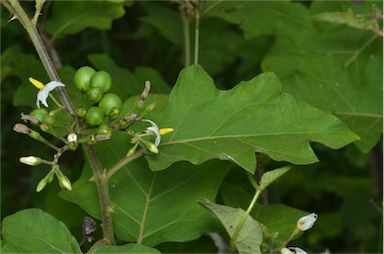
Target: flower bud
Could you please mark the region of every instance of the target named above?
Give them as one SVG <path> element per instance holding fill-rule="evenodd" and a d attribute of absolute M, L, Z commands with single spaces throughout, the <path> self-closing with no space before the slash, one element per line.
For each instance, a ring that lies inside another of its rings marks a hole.
<path fill-rule="evenodd" d="M 74 133 L 70 133 L 67 138 L 68 142 L 72 142 L 77 143 L 77 135 Z"/>
<path fill-rule="evenodd" d="M 71 182 L 69 180 L 64 174 L 60 173 L 59 176 L 59 181 L 62 186 L 66 189 L 70 191 L 72 190 Z"/>
<path fill-rule="evenodd" d="M 136 143 L 128 152 L 126 156 L 126 157 L 130 157 L 131 156 L 135 153 L 138 146 L 138 143 Z"/>
<path fill-rule="evenodd" d="M 21 163 L 32 166 L 36 166 L 40 164 L 42 161 L 42 159 L 38 157 L 33 156 L 29 156 L 27 157 L 21 157 L 19 160 Z"/>
<path fill-rule="evenodd" d="M 155 144 L 148 142 L 144 144 L 146 145 L 145 146 L 147 149 L 148 150 L 153 153 L 157 153 L 155 154 L 159 153 L 159 151 Z"/>
<path fill-rule="evenodd" d="M 148 105 L 146 109 L 146 112 L 151 112 L 155 109 L 156 103 L 152 103 Z"/>
<path fill-rule="evenodd" d="M 311 214 L 304 216 L 299 219 L 297 223 L 297 228 L 301 231 L 305 231 L 311 228 L 314 224 L 318 217 L 318 215 L 314 213 L 311 213 Z"/>
<path fill-rule="evenodd" d="M 282 254 L 292 254 L 294 253 L 287 248 L 285 247 L 281 249 L 280 252 Z"/>
<path fill-rule="evenodd" d="M 27 126 L 23 124 L 18 123 L 14 125 L 13 130 L 18 133 L 27 134 L 29 134 L 30 130 Z"/>
<path fill-rule="evenodd" d="M 43 179 L 41 179 L 36 188 L 36 192 L 39 192 L 44 189 L 44 187 L 47 185 L 48 181 L 48 180 L 45 176 Z"/>
<path fill-rule="evenodd" d="M 44 142 L 45 139 L 43 138 L 39 132 L 32 130 L 30 130 L 30 132 L 29 136 L 36 140 Z"/>
<path fill-rule="evenodd" d="M 76 108 L 76 113 L 78 117 L 83 118 L 86 114 L 87 113 L 86 109 L 82 108 L 78 108 L 77 110 Z"/>

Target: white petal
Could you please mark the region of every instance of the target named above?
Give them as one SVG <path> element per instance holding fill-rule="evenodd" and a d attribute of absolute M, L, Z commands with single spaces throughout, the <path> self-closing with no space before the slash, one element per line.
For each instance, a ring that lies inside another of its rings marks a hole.
<path fill-rule="evenodd" d="M 142 121 L 149 122 L 152 126 L 147 128 L 147 129 L 145 130 L 150 131 L 155 134 L 156 138 L 155 139 L 155 145 L 156 147 L 160 144 L 161 138 L 159 127 L 158 128 L 157 124 L 152 121 L 147 119 L 143 119 Z"/>
<path fill-rule="evenodd" d="M 289 247 L 290 250 L 292 250 L 297 254 L 306 254 L 308 253 L 300 248 L 296 247 Z"/>
<path fill-rule="evenodd" d="M 46 107 L 48 107 L 47 99 L 50 92 L 56 88 L 57 87 L 64 87 L 65 85 L 58 81 L 52 81 L 45 85 L 44 89 L 40 90 L 37 95 L 37 99 L 36 104 L 39 109 L 40 107 L 40 102 Z"/>
<path fill-rule="evenodd" d="M 298 220 L 297 224 L 297 228 L 301 231 L 305 231 L 311 228 L 314 224 L 318 217 L 318 215 L 314 213 L 312 213 L 310 214 L 302 217 Z"/>

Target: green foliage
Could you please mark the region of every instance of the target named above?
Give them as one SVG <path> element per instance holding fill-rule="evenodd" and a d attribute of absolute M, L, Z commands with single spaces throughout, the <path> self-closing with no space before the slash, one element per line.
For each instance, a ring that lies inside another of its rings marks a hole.
<path fill-rule="evenodd" d="M 91 27 L 99 29 L 109 29 L 113 20 L 124 15 L 124 9 L 121 3 L 110 1 L 96 1 L 89 5 L 87 1 L 80 1 L 62 2 L 58 1 L 53 3 L 53 8 L 51 16 L 46 23 L 45 30 L 54 38 L 60 38 L 66 35 L 77 33 L 86 28 Z"/>
<path fill-rule="evenodd" d="M 339 148 L 357 139 L 356 135 L 348 130 L 338 119 L 297 101 L 289 95 L 281 92 L 281 85 L 276 76 L 271 73 L 262 74 L 247 82 L 242 82 L 230 91 L 220 91 L 216 89 L 211 78 L 200 66 L 191 66 L 182 71 L 171 93 L 168 106 L 164 113 L 165 117 L 158 122 L 162 126 L 170 126 L 176 130 L 165 138 L 160 146 L 162 151 L 159 155 L 147 157 L 150 167 L 154 170 L 164 169 L 176 161 L 187 160 L 195 164 L 199 164 L 209 159 L 216 158 L 233 161 L 250 172 L 254 172 L 256 160 L 254 152 L 260 151 L 279 161 L 283 160 L 298 164 L 307 164 L 316 162 L 317 158 L 308 144 L 309 140 L 319 142 L 333 148 Z M 194 123 L 205 123 L 198 126 Z M 253 121 L 247 121 L 250 116 Z"/>
<path fill-rule="evenodd" d="M 95 253 L 182 253 L 219 252 L 217 248 L 229 245 L 240 253 L 279 253 L 283 246 L 298 246 L 310 252 L 322 253 L 327 248 L 332 252 L 381 252 L 381 181 L 382 149 L 377 145 L 382 135 L 382 20 L 382 3 L 369 1 L 196 1 L 152 2 L 117 0 L 59 2 L 45 2 L 37 26 L 56 65 L 64 67 L 57 70 L 77 113 L 83 111 L 76 124 L 65 110 L 52 110 L 55 105 L 49 98 L 47 116 L 39 120 L 43 123 L 23 123 L 41 133 L 52 145 L 36 144 L 23 135 L 11 133 L 14 123 L 20 123 L 20 113 L 29 114 L 36 105 L 37 89 L 28 82 L 29 76 L 48 84 L 49 78 L 19 21 L 7 22 L 8 16 L 5 0 L 1 4 L 2 49 L 1 54 L 2 128 L 2 203 L 3 220 L 1 250 L 5 253 L 82 253 L 76 240 L 84 238 L 83 217 L 89 215 L 96 219 L 96 231 L 91 234 L 95 241 L 81 244 L 82 251 L 87 252 L 96 241 L 105 238 L 106 225 L 99 210 L 111 213 L 117 245 L 96 247 Z M 102 98 L 96 95 L 94 103 L 87 100 L 87 96 L 76 88 L 75 68 L 86 65 L 110 73 L 112 80 L 111 92 L 123 99 L 104 110 L 113 113 L 94 127 L 87 126 L 86 110 Z M 48 160 L 60 158 L 57 165 L 72 183 L 73 190 L 58 192 L 59 187 L 56 181 L 41 192 L 35 193 L 36 184 L 47 174 L 46 168 L 51 164 L 30 170 L 17 163 L 20 156 L 35 155 Z M 93 143 L 101 164 L 100 175 L 92 173 L 86 152 L 84 165 L 80 148 L 61 157 L 62 149 L 79 147 Z M 154 145 L 155 136 L 139 118 L 150 119 L 161 128 L 174 128 L 174 132 L 161 136 L 158 154 L 151 154 L 144 142 Z M 298 219 L 308 213 L 303 211 L 319 213 L 319 219 L 309 232 L 293 234 Z M 127 153 L 139 138 L 138 147 L 130 156 L 144 156 L 127 164 L 107 180 L 103 171 L 107 172 L 130 159 Z M 97 179 L 107 181 L 111 203 L 104 207 L 96 187 Z M 190 66 L 184 57 L 198 51 L 199 65 Z M 30 17 L 34 13 L 35 3 L 20 1 Z M 146 80 L 152 84 L 148 97 L 141 96 Z M 74 131 L 78 141 L 69 143 L 66 136 Z M 197 7 L 200 15 L 199 32 L 195 31 Z M 219 242 L 207 232 L 216 232 L 223 237 Z M 194 39 L 198 33 L 199 37 L 198 49 Z M 24 209 L 30 207 L 43 208 L 48 214 L 39 209 Z M 285 166 L 287 162 L 303 166 Z M 347 145 L 353 142 L 360 149 Z M 172 84 L 183 67 L 173 88 Z M 58 99 L 58 92 L 51 93 Z"/>
<path fill-rule="evenodd" d="M 371 40 L 372 34 L 368 32 L 357 33 L 351 29 L 345 29 L 341 31 L 337 30 L 321 34 L 314 31 L 308 32 L 299 32 L 294 35 L 283 32 L 277 36 L 276 43 L 263 61 L 263 70 L 275 72 L 282 80 L 283 90 L 320 109 L 333 113 L 346 123 L 350 128 L 360 136 L 360 140 L 356 141 L 356 145 L 364 152 L 369 151 L 379 140 L 382 130 L 382 99 L 380 70 L 382 70 L 382 61 L 380 60 L 381 50 L 376 44 L 370 44 L 367 49 L 362 46 Z"/>
<path fill-rule="evenodd" d="M 223 162 L 210 162 L 197 168 L 187 163 L 177 164 L 162 172 L 153 172 L 148 169 L 145 160 L 138 160 L 125 167 L 110 180 L 110 191 L 111 199 L 115 206 L 113 216 L 116 234 L 119 239 L 127 241 L 141 240 L 143 244 L 150 246 L 167 241 L 186 241 L 198 238 L 204 232 L 215 229 L 215 224 L 208 213 L 198 205 L 197 201 L 206 199 L 213 200 L 220 184 L 227 171 L 227 164 Z M 91 175 L 90 168 L 86 166 L 81 177 L 73 186 L 73 191 L 60 194 L 66 199 L 79 205 L 94 217 L 100 218 L 96 187 L 94 183 L 90 181 Z M 97 154 L 102 160 L 105 167 L 111 166 L 115 162 L 129 150 L 129 138 L 116 134 L 110 143 L 97 145 Z"/>
<path fill-rule="evenodd" d="M 26 253 L 82 253 L 75 238 L 71 234 L 64 224 L 49 214 L 39 209 L 25 209 L 5 218 L 2 225 L 3 251 L 9 253 L 21 252 Z"/>
<path fill-rule="evenodd" d="M 260 247 L 263 238 L 261 226 L 259 222 L 248 216 L 243 227 L 242 227 L 236 242 L 236 247 L 241 254 L 251 253 L 258 254 L 262 253 Z M 215 214 L 224 226 L 228 234 L 232 237 L 235 231 L 236 226 L 242 217 L 246 213 L 242 209 L 225 206 L 207 202 L 200 203 L 214 214 Z"/>
<path fill-rule="evenodd" d="M 276 32 L 277 26 L 289 32 L 292 32 L 300 30 L 307 30 L 310 26 L 310 15 L 304 6 L 298 3 L 293 3 L 286 1 L 275 1 L 271 2 L 263 1 L 209 1 L 203 10 L 203 14 L 205 13 L 210 16 L 219 17 L 229 22 L 240 26 L 244 33 L 246 38 L 250 38 L 260 35 L 270 35 Z"/>
<path fill-rule="evenodd" d="M 93 253 L 97 254 L 110 253 L 119 253 L 144 254 L 161 254 L 158 250 L 148 247 L 142 245 L 132 244 L 126 244 L 128 245 L 114 246 L 106 246 L 96 249 Z"/>

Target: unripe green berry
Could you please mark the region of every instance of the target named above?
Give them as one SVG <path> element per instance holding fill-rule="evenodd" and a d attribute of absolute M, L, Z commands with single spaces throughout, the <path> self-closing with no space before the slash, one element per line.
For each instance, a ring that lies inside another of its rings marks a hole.
<path fill-rule="evenodd" d="M 112 79 L 110 75 L 107 72 L 103 71 L 97 71 L 92 77 L 90 81 L 90 87 L 93 88 L 99 88 L 104 92 L 108 92 L 106 91 L 110 90 L 112 83 Z"/>
<path fill-rule="evenodd" d="M 92 77 L 96 72 L 94 69 L 88 66 L 83 66 L 77 70 L 74 77 L 74 81 L 77 88 L 83 92 L 85 92 L 89 90 L 90 86 L 90 81 Z"/>
<path fill-rule="evenodd" d="M 87 95 L 88 99 L 92 104 L 96 103 L 100 101 L 103 95 L 103 91 L 99 88 L 95 87 L 96 88 L 91 88 L 87 91 Z"/>

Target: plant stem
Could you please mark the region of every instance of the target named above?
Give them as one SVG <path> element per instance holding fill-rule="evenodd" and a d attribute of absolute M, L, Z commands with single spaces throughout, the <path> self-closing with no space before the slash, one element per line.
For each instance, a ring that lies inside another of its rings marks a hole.
<path fill-rule="evenodd" d="M 234 233 L 231 238 L 231 246 L 235 248 L 236 244 L 236 241 L 240 233 L 242 227 L 248 217 L 256 202 L 259 196 L 260 196 L 261 190 L 257 190 L 250 204 L 245 213 L 241 218 L 235 229 Z"/>
<path fill-rule="evenodd" d="M 111 204 L 109 196 L 108 181 L 106 174 L 97 158 L 93 148 L 89 145 L 84 145 L 85 151 L 89 159 L 91 167 L 93 171 L 98 191 L 103 231 L 103 238 L 110 244 L 115 244 L 114 237 L 111 211 Z M 51 80 L 60 80 L 55 68 L 42 40 L 37 30 L 17 0 L 5 0 L 1 2 L 13 15 L 15 15 L 27 32 Z M 74 116 L 75 123 L 77 124 L 77 120 L 75 116 L 75 110 L 64 88 L 58 87 L 59 95 L 67 111 Z"/>
<path fill-rule="evenodd" d="M 14 15 L 15 15 L 22 25 L 27 32 L 41 60 L 49 76 L 50 80 L 54 80 L 61 81 L 58 75 L 48 54 L 40 36 L 36 28 L 25 12 L 23 8 L 17 0 L 5 0 L 1 3 Z M 66 109 L 71 115 L 75 116 L 75 111 L 73 106 L 64 88 L 59 86 L 57 89 L 59 93 L 61 99 Z"/>
<path fill-rule="evenodd" d="M 194 64 L 197 65 L 198 63 L 199 45 L 199 26 L 200 20 L 199 5 L 199 1 L 197 1 L 195 8 L 195 33 L 194 58 Z"/>
<path fill-rule="evenodd" d="M 115 243 L 114 239 L 114 235 L 111 210 L 112 212 L 112 205 L 109 197 L 109 193 L 108 178 L 106 172 L 102 167 L 100 162 L 97 158 L 95 151 L 91 145 L 84 145 L 84 147 L 89 159 L 91 169 L 92 169 L 96 184 L 98 192 L 101 215 L 103 235 L 104 239 L 110 244 L 114 245 Z"/>
<path fill-rule="evenodd" d="M 122 159 L 117 162 L 107 171 L 107 176 L 106 174 L 107 179 L 109 179 L 118 171 L 127 164 L 145 154 L 145 150 L 143 149 L 136 152 L 136 153 L 130 156 L 122 158 Z"/>
<path fill-rule="evenodd" d="M 190 64 L 190 34 L 189 23 L 189 19 L 186 14 L 184 9 L 182 8 L 180 8 L 181 16 L 183 25 L 184 39 L 184 47 L 185 67 L 189 66 Z"/>

